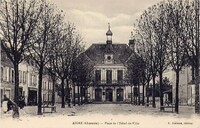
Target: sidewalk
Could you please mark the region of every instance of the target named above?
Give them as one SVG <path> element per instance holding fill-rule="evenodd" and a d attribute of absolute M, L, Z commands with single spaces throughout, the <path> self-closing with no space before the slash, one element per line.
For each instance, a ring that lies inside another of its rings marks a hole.
<path fill-rule="evenodd" d="M 56 104 L 56 112 L 52 113 L 43 113 L 42 117 L 43 116 L 49 116 L 64 115 L 70 115 L 68 116 L 75 114 L 77 110 L 76 109 L 77 107 L 81 107 L 79 106 L 74 107 L 74 106 L 70 108 L 66 105 L 65 108 L 61 108 L 61 104 Z M 38 116 L 37 113 L 37 106 L 26 106 L 22 109 L 19 109 L 20 118 L 23 117 L 31 117 Z M 3 113 L 2 109 L 1 111 L 1 106 L 0 108 L 0 119 L 11 118 L 12 118 L 12 110 L 6 113 Z"/>
<path fill-rule="evenodd" d="M 200 126 L 199 122 L 200 118 L 200 115 L 194 114 L 194 106 L 180 106 L 180 114 L 173 113 L 169 112 L 160 112 L 159 107 L 155 108 L 142 106 L 137 106 L 130 104 L 87 104 L 79 106 L 74 106 L 71 108 L 66 107 L 62 109 L 60 104 L 56 104 L 56 113 L 43 113 L 43 115 L 37 115 L 37 106 L 27 106 L 22 110 L 20 110 L 20 119 L 12 119 L 12 113 L 4 114 L 1 112 L 0 124 L 1 128 L 8 128 L 12 127 L 19 128 L 25 128 L 29 127 L 34 128 L 57 128 L 59 125 L 59 128 L 93 128 L 94 126 L 99 127 L 106 127 L 111 125 L 104 124 L 105 122 L 109 123 L 111 122 L 118 123 L 116 122 L 126 123 L 128 122 L 133 124 L 130 128 L 134 127 L 139 128 L 148 123 L 147 128 L 152 127 L 159 125 L 166 125 L 169 123 L 177 122 L 183 123 L 187 122 L 192 124 L 190 125 L 184 125 L 186 127 L 181 127 L 182 125 L 173 125 L 174 128 L 185 128 L 192 127 L 198 128 L 195 126 Z M 167 128 L 173 128 L 169 124 Z M 122 125 L 118 125 L 117 127 L 121 128 Z M 135 124 L 139 124 L 138 127 L 134 125 Z M 98 124 L 93 126 L 92 123 Z M 130 125 L 124 125 L 123 126 L 127 127 Z M 79 125 L 80 122 L 83 125 Z"/>
<path fill-rule="evenodd" d="M 56 112 L 50 113 L 43 113 L 42 117 L 52 117 L 60 115 L 73 116 L 81 116 L 95 114 L 102 114 L 102 115 L 106 114 L 110 114 L 117 115 L 115 114 L 122 115 L 146 115 L 165 116 L 185 117 L 187 118 L 193 115 L 195 115 L 194 110 L 194 106 L 180 106 L 179 109 L 179 114 L 173 113 L 169 111 L 164 112 L 160 112 L 159 104 L 158 106 L 157 104 L 156 108 L 152 108 L 152 106 L 147 107 L 143 106 L 142 105 L 138 106 L 131 104 L 87 104 L 79 106 L 72 106 L 70 109 L 66 104 L 65 108 L 61 108 L 61 104 L 56 104 Z M 20 109 L 19 114 L 20 112 L 20 117 L 37 117 L 37 106 L 26 106 L 22 109 Z M 0 118 L 3 119 L 8 118 L 12 118 L 12 111 L 7 112 L 9 113 L 4 114 L 0 107 L 1 113 Z"/>

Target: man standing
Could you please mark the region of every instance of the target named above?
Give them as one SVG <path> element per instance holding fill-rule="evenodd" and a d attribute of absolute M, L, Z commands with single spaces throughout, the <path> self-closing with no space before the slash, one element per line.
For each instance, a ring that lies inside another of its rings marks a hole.
<path fill-rule="evenodd" d="M 19 98 L 19 105 L 20 109 L 23 109 L 25 105 L 25 100 L 24 96 L 21 95 Z"/>

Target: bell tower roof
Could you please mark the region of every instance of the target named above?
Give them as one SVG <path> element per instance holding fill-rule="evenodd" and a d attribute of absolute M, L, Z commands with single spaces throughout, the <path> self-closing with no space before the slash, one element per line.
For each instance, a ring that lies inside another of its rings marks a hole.
<path fill-rule="evenodd" d="M 108 23 L 108 31 L 106 32 L 106 36 L 112 36 L 113 34 L 111 30 L 110 29 L 110 23 Z"/>
<path fill-rule="evenodd" d="M 107 41 L 107 44 L 112 44 L 112 36 L 113 34 L 110 29 L 110 23 L 108 23 L 108 31 L 106 33 L 107 39 L 106 43 Z"/>

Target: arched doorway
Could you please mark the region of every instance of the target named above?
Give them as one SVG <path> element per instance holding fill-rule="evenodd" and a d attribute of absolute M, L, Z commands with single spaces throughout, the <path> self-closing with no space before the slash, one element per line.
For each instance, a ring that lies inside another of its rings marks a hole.
<path fill-rule="evenodd" d="M 112 102 L 113 100 L 113 90 L 109 88 L 107 89 L 106 90 L 106 101 L 108 101 Z"/>
<path fill-rule="evenodd" d="M 123 101 L 123 96 L 124 94 L 123 89 L 119 88 L 118 90 L 117 88 L 117 101 Z"/>
<path fill-rule="evenodd" d="M 95 90 L 95 101 L 102 101 L 102 89 L 98 88 L 96 89 Z"/>

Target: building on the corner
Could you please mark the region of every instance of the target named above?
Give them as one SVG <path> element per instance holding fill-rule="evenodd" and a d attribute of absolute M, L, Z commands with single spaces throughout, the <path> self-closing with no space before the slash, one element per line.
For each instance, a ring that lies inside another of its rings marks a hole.
<path fill-rule="evenodd" d="M 87 93 L 88 91 L 87 97 L 88 95 L 89 99 L 95 102 L 126 102 L 131 100 L 131 86 L 126 83 L 125 79 L 127 68 L 127 62 L 131 56 L 136 54 L 134 50 L 135 43 L 133 38 L 132 37 L 129 41 L 129 45 L 125 44 L 120 44 L 112 42 L 112 36 L 113 34 L 111 30 L 109 24 L 108 30 L 106 34 L 107 38 L 107 40 L 105 43 L 101 43 L 93 44 L 85 51 L 85 55 L 92 61 L 94 62 L 94 80 L 93 85 L 89 87 Z"/>
<path fill-rule="evenodd" d="M 23 95 L 25 97 L 25 101 L 26 105 L 37 105 L 38 95 L 38 72 L 35 64 L 33 60 L 30 60 L 26 59 L 19 64 L 19 95 Z M 14 83 L 15 81 L 14 77 L 15 77 L 13 64 L 12 63 L 7 56 L 5 52 L 1 49 L 1 71 L 0 73 L 1 79 L 0 83 L 1 95 L 0 99 L 2 100 L 3 96 L 4 95 L 13 100 L 14 100 L 14 93 L 15 87 Z M 46 102 L 51 102 L 52 100 L 52 95 L 53 85 L 49 75 L 45 73 L 44 73 L 43 77 L 42 88 L 42 100 Z"/>
<path fill-rule="evenodd" d="M 1 100 L 3 97 L 3 95 L 5 95 L 9 98 L 13 99 L 14 97 L 14 67 L 10 60 L 7 57 L 6 53 L 2 50 L 1 51 L 1 66 L 0 64 L 1 68 L 0 76 L 1 78 L 0 84 L 1 94 L 0 92 L 1 96 Z"/>
<path fill-rule="evenodd" d="M 183 67 L 179 74 L 179 104 L 182 105 L 194 105 L 195 103 L 195 87 L 193 77 L 194 71 L 191 66 L 187 66 L 187 65 Z M 164 71 L 163 76 L 168 78 L 173 88 L 172 91 L 173 102 L 175 102 L 176 86 L 176 73 L 171 69 L 173 68 L 169 67 Z"/>

